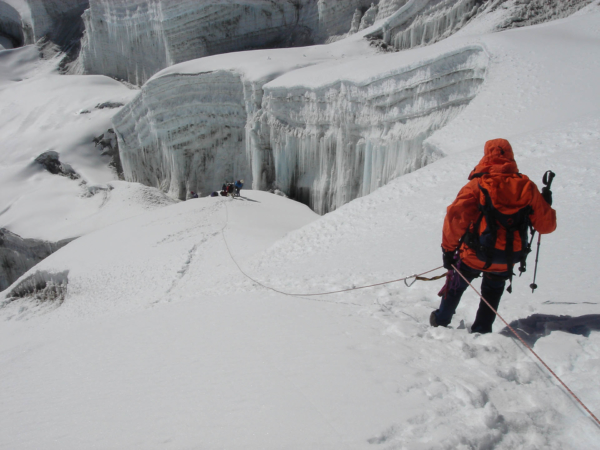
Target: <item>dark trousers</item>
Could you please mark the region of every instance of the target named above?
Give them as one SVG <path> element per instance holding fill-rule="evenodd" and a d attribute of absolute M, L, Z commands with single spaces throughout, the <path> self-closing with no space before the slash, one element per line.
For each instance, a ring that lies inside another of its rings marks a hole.
<path fill-rule="evenodd" d="M 464 292 L 468 286 L 467 282 L 454 272 L 453 277 L 453 281 L 442 298 L 439 309 L 435 311 L 435 315 L 438 325 L 443 326 L 449 325 Z M 497 310 L 508 276 L 508 272 L 498 273 L 490 273 L 484 272 L 481 288 L 481 294 L 495 310 Z M 471 328 L 472 332 L 489 333 L 492 331 L 492 325 L 496 317 L 495 313 L 481 299 L 474 323 Z M 465 277 L 470 282 L 483 272 L 470 268 L 463 263 L 458 266 L 460 271 Z"/>

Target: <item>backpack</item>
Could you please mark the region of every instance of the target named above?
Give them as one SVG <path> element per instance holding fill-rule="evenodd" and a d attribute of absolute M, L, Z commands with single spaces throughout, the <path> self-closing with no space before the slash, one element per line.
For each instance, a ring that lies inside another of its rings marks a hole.
<path fill-rule="evenodd" d="M 510 282 L 507 292 L 512 293 L 512 281 L 514 264 L 518 261 L 520 274 L 526 271 L 526 259 L 531 250 L 531 242 L 528 238 L 528 231 L 533 235 L 534 231 L 529 218 L 533 211 L 531 206 L 527 206 L 512 214 L 503 214 L 494 206 L 489 193 L 485 188 L 479 185 L 480 190 L 484 196 L 484 203 L 479 205 L 480 214 L 476 222 L 465 234 L 462 240 L 469 247 L 474 250 L 478 258 L 485 263 L 483 270 L 487 270 L 492 264 L 506 264 Z M 521 249 L 516 252 L 514 247 L 516 234 L 518 234 L 521 244 Z M 501 233 L 505 235 L 505 245 L 503 249 L 498 242 L 498 237 Z M 485 218 L 485 228 L 481 231 L 482 218 Z"/>

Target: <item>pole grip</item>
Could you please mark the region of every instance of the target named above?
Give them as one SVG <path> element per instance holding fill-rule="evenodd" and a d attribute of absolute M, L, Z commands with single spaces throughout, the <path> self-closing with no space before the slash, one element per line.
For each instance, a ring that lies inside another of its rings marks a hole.
<path fill-rule="evenodd" d="M 551 187 L 551 185 L 555 176 L 556 176 L 554 172 L 550 170 L 549 170 L 547 171 L 546 171 L 543 177 L 543 183 L 549 190 Z"/>

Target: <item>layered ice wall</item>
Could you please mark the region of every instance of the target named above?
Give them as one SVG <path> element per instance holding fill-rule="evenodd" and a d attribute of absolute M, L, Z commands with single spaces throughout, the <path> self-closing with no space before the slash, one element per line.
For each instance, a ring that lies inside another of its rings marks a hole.
<path fill-rule="evenodd" d="M 81 18 L 84 11 L 89 5 L 89 0 L 0 0 L 0 33 L 6 35 L 12 39 L 17 46 L 33 43 L 44 37 L 61 46 L 67 46 L 83 29 L 83 22 Z"/>
<path fill-rule="evenodd" d="M 14 6 L 4 1 L 0 0 L 0 35 L 11 40 L 14 47 L 18 47 L 24 45 L 28 40 L 32 40 L 30 27 L 27 29 L 29 32 L 27 37 L 21 14 Z"/>
<path fill-rule="evenodd" d="M 592 2 L 592 0 L 512 0 L 513 14 L 504 23 L 500 25 L 500 29 L 506 29 L 532 25 L 546 22 L 569 16 Z M 499 7 L 501 5 L 493 5 L 491 9 Z"/>
<path fill-rule="evenodd" d="M 205 195 L 219 188 L 224 180 L 243 178 L 256 189 L 278 189 L 310 206 L 319 213 L 328 212 L 355 198 L 369 193 L 395 177 L 416 170 L 440 156 L 423 148 L 424 140 L 458 114 L 476 94 L 483 81 L 488 59 L 487 55 L 478 45 L 459 50 L 419 64 L 402 67 L 358 81 L 337 80 L 324 86 L 308 87 L 298 86 L 297 80 L 303 78 L 302 69 L 290 72 L 295 80 L 292 84 L 284 75 L 273 80 L 262 78 L 249 81 L 244 75 L 232 70 L 218 70 L 200 73 L 159 75 L 147 83 L 135 100 L 120 111 L 113 120 L 119 143 L 125 179 L 158 187 L 181 199 L 190 191 L 198 191 Z M 308 67 L 308 71 L 320 70 L 329 71 L 326 65 L 323 69 Z"/>
<path fill-rule="evenodd" d="M 284 1 L 260 0 L 199 1 L 195 0 L 91 0 L 89 9 L 84 16 L 86 32 L 82 43 L 81 62 L 85 73 L 103 74 L 141 85 L 155 73 L 164 68 L 177 63 L 206 56 L 248 49 L 300 46 L 324 41 L 328 36 L 345 33 L 349 30 L 354 10 L 369 2 L 365 0 L 288 0 Z"/>
<path fill-rule="evenodd" d="M 80 34 L 83 30 L 83 22 L 81 18 L 83 13 L 89 6 L 89 0 L 28 0 L 31 12 L 32 27 L 35 40 L 46 36 L 53 42 L 62 46 L 70 44 L 72 39 Z"/>
<path fill-rule="evenodd" d="M 247 109 L 245 102 L 245 87 L 239 75 L 229 71 L 215 71 L 194 75 L 177 74 L 165 76 L 149 82 L 135 100 L 123 108 L 113 120 L 118 137 L 120 153 L 125 179 L 157 187 L 173 196 L 183 200 L 191 190 L 205 195 L 219 188 L 224 180 L 231 180 L 235 177 L 250 180 L 251 176 L 250 168 L 244 152 Z"/>
<path fill-rule="evenodd" d="M 252 163 L 254 189 L 266 189 L 274 187 L 307 204 L 318 213 L 326 213 L 358 197 L 366 195 L 396 177 L 418 169 L 439 157 L 423 147 L 423 141 L 453 118 L 475 97 L 484 78 L 488 57 L 480 47 L 470 47 L 415 66 L 400 68 L 393 72 L 360 82 L 339 81 L 319 88 L 286 87 L 276 80 L 264 86 L 262 112 L 249 121 L 247 147 Z"/>
<path fill-rule="evenodd" d="M 484 9 L 486 2 L 479 0 L 411 0 L 386 20 L 379 29 L 370 34 L 370 38 L 382 39 L 386 44 L 391 45 L 398 50 L 407 49 L 436 42 L 445 38 L 459 30 L 472 18 Z"/>
<path fill-rule="evenodd" d="M 434 43 L 446 38 L 461 29 L 476 16 L 502 8 L 509 12 L 504 22 L 498 25 L 499 29 L 512 28 L 540 23 L 567 16 L 589 4 L 593 0 L 435 0 L 383 0 L 380 9 L 383 13 L 377 19 L 387 18 L 379 27 L 368 36 L 371 39 L 378 39 L 398 50 L 403 50 Z M 389 16 L 391 11 L 399 6 L 402 7 Z"/>

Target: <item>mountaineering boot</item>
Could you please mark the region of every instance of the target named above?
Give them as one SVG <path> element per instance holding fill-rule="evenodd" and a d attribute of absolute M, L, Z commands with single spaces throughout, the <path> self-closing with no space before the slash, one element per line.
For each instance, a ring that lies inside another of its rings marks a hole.
<path fill-rule="evenodd" d="M 438 327 L 437 319 L 435 314 L 437 310 L 432 312 L 430 316 L 430 325 L 433 327 Z"/>

